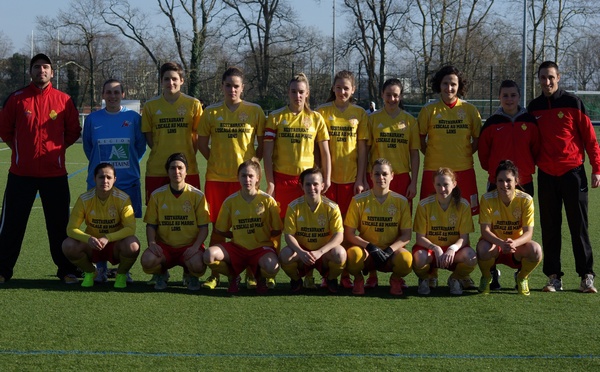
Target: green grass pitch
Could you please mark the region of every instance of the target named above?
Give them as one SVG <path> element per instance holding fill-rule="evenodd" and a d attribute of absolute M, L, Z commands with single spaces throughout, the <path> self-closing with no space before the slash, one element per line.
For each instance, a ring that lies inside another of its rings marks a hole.
<path fill-rule="evenodd" d="M 148 279 L 137 262 L 132 271 L 136 283 L 123 290 L 113 290 L 112 283 L 87 289 L 62 284 L 52 275 L 55 271 L 49 253 L 40 200 L 34 204 L 14 279 L 0 288 L 0 371 L 42 370 L 333 370 L 593 370 L 600 367 L 600 328 L 597 324 L 600 305 L 600 295 L 579 294 L 568 230 L 563 222 L 563 264 L 565 273 L 563 293 L 541 293 L 545 278 L 539 266 L 530 279 L 532 294 L 527 298 L 516 294 L 511 270 L 501 266 L 503 290 L 484 296 L 468 290 L 460 297 L 449 296 L 446 285 L 448 272 L 440 271 L 440 288 L 424 299 L 416 294 L 417 277 L 413 273 L 406 278 L 410 288 L 402 299 L 388 296 L 388 275 L 379 274 L 381 287 L 363 297 L 354 297 L 347 291 L 333 297 L 317 291 L 296 296 L 287 295 L 289 281 L 282 270 L 278 276 L 278 287 L 266 296 L 259 297 L 244 289 L 235 297 L 226 296 L 226 284 L 213 291 L 189 292 L 180 285 L 182 269 L 173 269 L 169 289 L 158 294 L 143 282 Z M 87 162 L 79 142 L 68 150 L 67 158 L 73 204 L 76 198 L 85 188 Z M 597 253 L 600 246 L 600 190 L 590 190 L 590 225 L 591 239 Z M 3 195 L 11 151 L 0 143 L 0 191 Z M 485 176 L 476 162 L 480 194 L 485 188 Z M 137 233 L 145 249 L 146 242 L 143 223 L 138 220 Z M 478 241 L 479 229 L 475 218 L 476 232 L 470 236 L 472 242 Z M 477 283 L 480 275 L 477 268 L 472 276 Z M 537 228 L 533 237 L 540 242 L 540 232 Z"/>

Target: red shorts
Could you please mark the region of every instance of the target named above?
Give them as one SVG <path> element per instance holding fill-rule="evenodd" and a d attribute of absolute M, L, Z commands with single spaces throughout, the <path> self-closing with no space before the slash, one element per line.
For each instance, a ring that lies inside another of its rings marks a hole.
<path fill-rule="evenodd" d="M 394 177 L 390 184 L 390 190 L 400 194 L 401 195 L 406 197 L 407 193 L 408 186 L 410 185 L 411 179 L 409 173 L 401 173 L 399 174 L 394 174 Z M 373 187 L 373 183 L 371 177 L 368 177 L 368 183 L 371 189 Z"/>
<path fill-rule="evenodd" d="M 331 183 L 330 188 L 326 191 L 325 196 L 338 204 L 343 217 L 345 215 L 348 209 L 350 203 L 354 194 L 354 183 L 343 184 Z"/>
<path fill-rule="evenodd" d="M 495 245 L 495 249 L 499 252 L 499 256 L 495 259 L 495 264 L 501 264 L 505 265 L 514 269 L 521 269 L 521 262 L 517 261 L 514 257 L 514 253 L 502 253 L 502 251 L 500 247 Z"/>
<path fill-rule="evenodd" d="M 430 264 L 430 271 L 436 268 L 437 268 L 437 262 L 435 258 L 435 253 L 431 250 L 427 248 L 418 245 L 414 245 L 412 249 L 413 254 L 418 251 L 423 250 L 423 251 L 427 251 L 427 255 L 428 257 L 432 257 L 432 261 Z M 448 270 L 453 272 L 456 268 L 456 263 L 453 263 Z M 441 246 L 442 249 L 445 254 L 446 250 L 447 252 L 448 246 Z M 470 247 L 463 247 L 459 249 L 459 251 L 463 249 L 468 248 L 470 249 Z"/>
<path fill-rule="evenodd" d="M 161 242 L 156 243 L 162 248 L 165 259 L 166 260 L 165 265 L 166 269 L 169 269 L 175 266 L 181 266 L 186 268 L 185 262 L 183 258 L 184 252 L 192 245 L 183 247 L 175 248 Z M 198 250 L 204 254 L 205 249 L 203 244 Z"/>
<path fill-rule="evenodd" d="M 110 242 L 100 251 L 96 250 L 92 250 L 92 261 L 93 263 L 109 261 L 113 265 L 118 265 L 120 262 L 119 257 L 115 257 L 114 250 L 115 242 Z"/>
<path fill-rule="evenodd" d="M 261 247 L 250 250 L 239 246 L 231 242 L 227 242 L 220 245 L 227 251 L 229 255 L 231 268 L 234 276 L 238 275 L 248 267 L 249 267 L 253 273 L 257 274 L 259 269 L 259 261 L 265 254 L 272 253 L 276 255 L 275 249 L 272 247 Z"/>
<path fill-rule="evenodd" d="M 206 180 L 204 190 L 206 199 L 209 206 L 210 219 L 213 224 L 216 222 L 220 209 L 225 199 L 234 193 L 240 190 L 240 182 L 230 182 L 212 181 Z"/>
<path fill-rule="evenodd" d="M 280 207 L 280 217 L 284 219 L 289 204 L 294 200 L 304 195 L 300 184 L 298 176 L 287 175 L 282 173 L 274 172 L 274 182 L 275 186 L 274 197 Z"/>
<path fill-rule="evenodd" d="M 158 188 L 164 185 L 169 184 L 170 181 L 168 176 L 146 176 L 145 179 L 146 201 L 146 206 L 148 202 L 151 194 Z M 199 175 L 193 175 L 187 174 L 185 180 L 185 182 L 201 190 L 200 184 L 200 180 Z"/>
<path fill-rule="evenodd" d="M 476 178 L 474 168 L 462 171 L 455 171 L 457 182 L 457 186 L 460 187 L 461 193 L 461 197 L 467 200 L 471 207 L 472 215 L 479 215 L 479 204 L 477 186 Z M 421 185 L 420 200 L 421 200 L 431 195 L 435 194 L 435 190 L 433 182 L 433 178 L 436 171 L 428 170 L 424 170 L 423 173 Z"/>

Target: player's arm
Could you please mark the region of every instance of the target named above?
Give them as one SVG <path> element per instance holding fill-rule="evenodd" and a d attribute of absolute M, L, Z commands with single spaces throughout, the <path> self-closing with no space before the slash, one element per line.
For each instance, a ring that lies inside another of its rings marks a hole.
<path fill-rule="evenodd" d="M 123 227 L 116 231 L 105 235 L 106 239 L 110 242 L 121 240 L 129 236 L 135 235 L 136 227 L 136 222 L 135 218 L 134 211 L 130 202 L 124 205 L 120 212 L 121 216 L 120 216 Z"/>
<path fill-rule="evenodd" d="M 89 114 L 84 121 L 84 129 L 82 135 L 82 143 L 84 152 L 88 161 L 91 160 L 93 147 L 92 132 L 92 123 Z"/>
<path fill-rule="evenodd" d="M 153 139 L 152 132 L 147 132 L 145 133 L 146 143 L 147 143 L 149 148 L 152 149 L 154 145 L 153 143 Z"/>
<path fill-rule="evenodd" d="M 420 163 L 420 157 L 419 150 L 413 148 L 410 152 L 411 174 L 411 181 L 408 187 L 407 194 L 407 199 L 411 199 L 415 197 L 417 193 L 416 188 L 419 171 Z"/>
<path fill-rule="evenodd" d="M 344 237 L 344 233 L 342 232 L 336 232 L 334 233 L 333 233 L 329 241 L 320 248 L 319 249 L 312 252 L 314 257 L 315 257 L 315 260 L 319 259 L 321 256 L 327 253 L 332 249 L 342 244 Z"/>
<path fill-rule="evenodd" d="M 498 246 L 502 246 L 504 244 L 504 240 L 500 238 L 492 231 L 491 226 L 490 224 L 480 224 L 482 238 L 490 243 Z"/>
<path fill-rule="evenodd" d="M 525 244 L 531 241 L 533 237 L 533 226 L 522 226 L 523 234 L 519 237 L 515 239 L 509 239 L 512 244 L 511 243 L 511 248 L 515 248 Z"/>
<path fill-rule="evenodd" d="M 410 228 L 400 229 L 399 227 L 399 233 L 396 239 L 390 246 L 391 249 L 395 252 L 401 248 L 403 248 L 409 243 L 412 233 L 412 229 Z"/>
<path fill-rule="evenodd" d="M 315 264 L 316 260 L 311 253 L 301 248 L 299 243 L 293 234 L 288 234 L 284 234 L 284 239 L 286 242 L 287 246 L 295 252 L 303 263 L 307 265 Z"/>
<path fill-rule="evenodd" d="M 323 193 L 325 193 L 331 184 L 331 159 L 329 147 L 329 140 L 319 141 L 318 144 L 321 160 L 321 167 L 324 177 L 324 186 Z"/>
<path fill-rule="evenodd" d="M 420 148 L 423 155 L 426 155 L 427 145 L 427 136 L 425 135 L 420 135 Z"/>
<path fill-rule="evenodd" d="M 206 224 L 204 225 L 199 225 L 198 228 L 198 233 L 196 239 L 193 244 L 192 247 L 196 249 L 200 248 L 203 243 L 206 239 L 208 235 L 208 225 Z"/>
<path fill-rule="evenodd" d="M 162 248 L 158 245 L 156 241 L 157 231 L 158 225 L 151 224 L 147 224 L 146 227 L 146 233 L 148 245 L 148 250 L 153 254 L 158 257 L 162 257 L 163 255 Z"/>
<path fill-rule="evenodd" d="M 358 140 L 358 153 L 357 174 L 355 183 L 354 188 L 354 194 L 358 194 L 363 192 L 365 190 L 369 188 L 365 183 L 365 176 L 367 165 L 367 160 L 368 156 L 367 149 L 367 140 Z"/>
<path fill-rule="evenodd" d="M 197 143 L 198 147 L 198 151 L 204 156 L 204 158 L 208 160 L 210 158 L 209 137 L 207 136 L 198 136 L 198 140 Z"/>
<path fill-rule="evenodd" d="M 364 239 L 359 235 L 356 235 L 356 228 L 345 225 L 344 226 L 344 239 L 349 243 L 355 246 L 358 246 L 362 248 L 366 248 L 370 243 Z"/>
<path fill-rule="evenodd" d="M 215 232 L 219 235 L 229 239 L 232 239 L 233 237 L 233 233 L 230 231 L 222 231 L 218 229 L 215 228 L 214 231 Z"/>
<path fill-rule="evenodd" d="M 74 103 L 72 99 L 69 99 L 65 104 L 65 124 L 64 139 L 66 147 L 69 147 L 79 139 L 82 130 L 81 125 L 79 119 L 79 114 Z"/>
<path fill-rule="evenodd" d="M 471 148 L 472 146 L 472 154 L 475 154 L 478 150 L 479 138 L 477 137 L 472 137 Z"/>
<path fill-rule="evenodd" d="M 70 215 L 69 220 L 67 227 L 67 236 L 83 243 L 89 243 L 90 235 L 81 230 L 81 226 L 85 219 L 85 212 L 82 200 L 78 198 L 72 210 Z"/>
<path fill-rule="evenodd" d="M 435 255 L 435 260 L 439 267 L 441 264 L 441 257 L 442 257 L 444 253 L 442 249 L 439 245 L 435 244 L 429 239 L 427 238 L 426 234 L 416 233 L 416 244 L 420 246 L 428 249 L 433 251 Z"/>
<path fill-rule="evenodd" d="M 266 191 L 269 195 L 273 195 L 275 189 L 273 171 L 273 163 L 272 158 L 274 146 L 274 141 L 268 138 L 264 138 L 264 155 L 263 162 L 265 170 L 265 176 L 267 184 L 267 189 Z"/>

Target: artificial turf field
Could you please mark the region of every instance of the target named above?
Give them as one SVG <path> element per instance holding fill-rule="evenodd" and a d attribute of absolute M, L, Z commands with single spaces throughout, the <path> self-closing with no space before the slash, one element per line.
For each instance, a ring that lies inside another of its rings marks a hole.
<path fill-rule="evenodd" d="M 440 270 L 439 288 L 426 298 L 416 294 L 417 277 L 412 272 L 406 279 L 410 287 L 401 299 L 388 296 L 388 274 L 379 274 L 380 287 L 362 297 L 352 296 L 348 290 L 333 296 L 321 291 L 306 292 L 296 296 L 288 296 L 289 281 L 284 272 L 279 272 L 277 288 L 265 296 L 256 296 L 253 291 L 243 289 L 235 298 L 226 294 L 227 283 L 212 291 L 189 292 L 180 284 L 182 269 L 172 269 L 169 289 L 158 293 L 144 283 L 147 278 L 138 262 L 131 270 L 136 283 L 123 290 L 114 290 L 111 283 L 87 289 L 63 284 L 53 276 L 56 270 L 49 253 L 40 200 L 34 204 L 14 278 L 0 287 L 0 371 L 45 370 L 426 370 L 594 370 L 600 367 L 600 295 L 579 293 L 568 229 L 563 221 L 563 281 L 565 290 L 561 293 L 541 293 L 546 280 L 539 266 L 530 277 L 531 297 L 516 295 L 511 269 L 501 266 L 503 289 L 488 296 L 470 290 L 460 297 L 449 296 L 446 284 L 448 272 Z M 67 161 L 73 205 L 78 195 L 84 191 L 88 163 L 78 142 L 68 150 Z M 597 253 L 600 246 L 600 190 L 591 190 L 589 211 L 591 239 Z M 11 151 L 0 143 L 0 191 L 3 196 Z M 485 189 L 486 176 L 475 161 L 480 193 Z M 144 249 L 146 245 L 144 225 L 138 219 L 137 234 Z M 479 238 L 479 227 L 475 218 L 476 233 L 470 235 L 473 243 Z M 477 268 L 471 277 L 478 283 L 480 274 Z M 538 227 L 533 238 L 542 241 Z"/>

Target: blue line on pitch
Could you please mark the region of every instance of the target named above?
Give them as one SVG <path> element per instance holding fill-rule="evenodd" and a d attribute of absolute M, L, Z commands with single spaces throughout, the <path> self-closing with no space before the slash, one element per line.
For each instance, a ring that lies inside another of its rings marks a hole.
<path fill-rule="evenodd" d="M 68 179 L 69 179 L 84 171 L 85 170 L 87 170 L 87 166 L 76 171 L 75 172 L 68 175 Z M 36 199 L 40 197 L 39 192 L 36 195 Z"/>
<path fill-rule="evenodd" d="M 530 359 L 600 359 L 600 355 L 489 355 L 463 354 L 454 355 L 452 354 L 360 354 L 342 353 L 320 354 L 238 354 L 234 353 L 230 354 L 213 353 L 162 353 L 123 351 L 95 351 L 73 350 L 0 350 L 0 354 L 7 355 L 80 355 L 87 356 L 94 355 L 107 356 L 105 355 L 127 356 L 160 357 L 214 358 L 218 357 L 241 358 L 271 358 L 275 359 L 284 358 L 351 358 L 355 357 L 413 359 L 518 359 L 523 360 Z"/>

